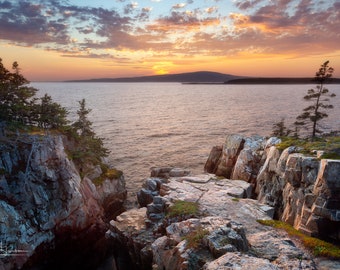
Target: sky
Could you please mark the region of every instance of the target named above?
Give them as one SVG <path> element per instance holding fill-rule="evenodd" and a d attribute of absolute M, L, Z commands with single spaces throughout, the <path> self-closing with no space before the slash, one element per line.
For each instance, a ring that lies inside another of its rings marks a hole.
<path fill-rule="evenodd" d="M 60 81 L 74 79 L 130 77 L 162 74 L 172 74 L 197 71 L 211 71 L 244 76 L 277 77 L 313 77 L 321 64 L 328 60 L 335 70 L 334 76 L 340 78 L 340 0 L 165 0 L 0 0 L 0 57 L 9 70 L 14 61 L 18 62 L 22 72 L 29 81 Z"/>

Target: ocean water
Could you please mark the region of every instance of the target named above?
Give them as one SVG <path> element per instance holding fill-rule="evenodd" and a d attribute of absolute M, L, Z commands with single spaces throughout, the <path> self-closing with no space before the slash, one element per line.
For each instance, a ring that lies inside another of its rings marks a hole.
<path fill-rule="evenodd" d="M 130 205 L 134 204 L 135 194 L 141 187 L 143 182 L 150 174 L 150 168 L 157 166 L 175 166 L 189 169 L 194 173 L 201 173 L 212 147 L 223 143 L 226 134 L 236 133 L 246 135 L 258 135 L 269 136 L 272 131 L 272 125 L 284 118 L 286 125 L 290 125 L 308 104 L 302 97 L 315 85 L 195 85 L 175 83 L 87 83 L 38 82 L 30 84 L 40 90 L 37 94 L 41 96 L 47 93 L 57 102 L 68 109 L 70 121 L 75 119 L 79 100 L 86 98 L 87 107 L 93 109 L 88 118 L 93 122 L 93 127 L 97 135 L 104 139 L 105 145 L 110 151 L 109 159 L 111 164 L 124 172 L 128 190 Z M 325 131 L 340 130 L 340 85 L 329 85 L 329 91 L 338 95 L 330 100 L 335 109 L 329 111 L 329 117 L 322 122 Z"/>

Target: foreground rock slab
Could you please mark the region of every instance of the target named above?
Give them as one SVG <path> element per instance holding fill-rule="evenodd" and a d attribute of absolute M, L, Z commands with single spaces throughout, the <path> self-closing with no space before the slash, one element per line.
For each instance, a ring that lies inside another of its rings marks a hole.
<path fill-rule="evenodd" d="M 321 265 L 327 265 L 328 269 L 337 269 L 336 262 L 324 260 L 317 260 L 294 239 L 290 239 L 285 232 L 261 225 L 256 220 L 261 219 L 272 219 L 274 212 L 274 208 L 249 198 L 251 194 L 252 184 L 240 180 L 236 181 L 217 177 L 213 174 L 195 175 L 188 175 L 181 177 L 159 178 L 156 172 L 146 182 L 154 194 L 152 201 L 146 207 L 130 210 L 117 217 L 116 221 L 111 221 L 110 229 L 106 234 L 108 239 L 115 243 L 120 243 L 121 250 L 125 247 L 125 263 L 116 263 L 117 269 L 164 269 L 168 270 L 189 269 L 322 269 Z M 198 213 L 173 216 L 168 215 L 168 210 L 177 201 L 193 202 L 198 205 L 199 209 Z M 159 184 L 150 184 L 150 181 L 154 181 Z M 121 256 L 122 252 L 115 253 Z"/>

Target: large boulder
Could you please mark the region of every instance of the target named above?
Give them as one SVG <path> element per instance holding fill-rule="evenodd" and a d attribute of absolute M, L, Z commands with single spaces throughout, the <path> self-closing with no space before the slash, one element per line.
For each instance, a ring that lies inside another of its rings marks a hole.
<path fill-rule="evenodd" d="M 217 161 L 217 157 L 219 152 L 217 147 L 213 148 L 213 153 L 211 153 L 207 162 L 205 166 L 206 172 L 211 173 L 228 178 L 230 178 L 235 164 L 238 156 L 243 147 L 245 140 L 243 136 L 237 135 L 227 135 L 225 142 L 223 146 L 222 151 L 218 160 Z"/>
<path fill-rule="evenodd" d="M 256 183 L 256 178 L 261 167 L 264 161 L 263 159 L 264 149 L 266 141 L 264 137 L 254 136 L 255 137 L 246 138 L 243 147 L 238 156 L 236 162 L 232 171 L 231 179 L 241 179 L 248 182 L 253 184 L 255 187 Z"/>

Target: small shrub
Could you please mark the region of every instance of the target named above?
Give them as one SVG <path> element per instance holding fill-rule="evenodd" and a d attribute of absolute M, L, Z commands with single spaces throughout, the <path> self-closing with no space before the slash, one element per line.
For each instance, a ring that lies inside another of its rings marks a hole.
<path fill-rule="evenodd" d="M 109 180 L 118 179 L 123 175 L 123 172 L 114 168 L 109 169 L 109 168 L 104 165 L 103 168 L 104 168 L 103 172 L 99 177 L 95 178 L 92 182 L 97 186 L 101 185 L 106 179 L 111 179 Z"/>
<path fill-rule="evenodd" d="M 184 216 L 197 216 L 199 212 L 199 206 L 197 202 L 190 202 L 186 201 L 176 200 L 172 206 L 170 206 L 167 212 L 167 216 L 169 217 Z"/>
<path fill-rule="evenodd" d="M 190 249 L 195 249 L 197 248 L 201 245 L 203 238 L 209 234 L 209 231 L 205 229 L 203 229 L 200 225 L 198 228 L 191 232 L 187 235 L 183 237 L 184 238 L 182 239 L 187 241 L 187 248 Z"/>
<path fill-rule="evenodd" d="M 315 256 L 329 257 L 331 258 L 340 259 L 340 248 L 332 244 L 317 238 L 308 236 L 297 230 L 290 225 L 284 222 L 276 220 L 258 220 L 256 221 L 263 225 L 285 230 L 290 236 L 298 238 L 303 244 L 307 248 L 312 251 Z"/>
<path fill-rule="evenodd" d="M 111 180 L 115 179 L 119 179 L 123 174 L 123 172 L 119 170 L 112 168 L 113 169 L 109 169 L 105 172 L 104 173 L 105 177 L 109 178 Z"/>
<path fill-rule="evenodd" d="M 237 202 L 241 201 L 240 200 L 239 198 L 232 198 L 232 201 Z"/>

